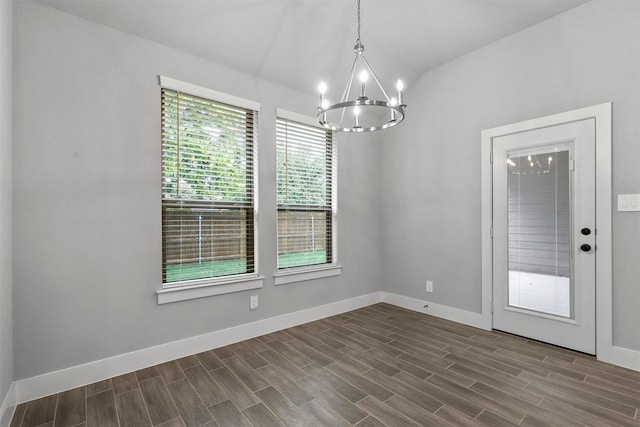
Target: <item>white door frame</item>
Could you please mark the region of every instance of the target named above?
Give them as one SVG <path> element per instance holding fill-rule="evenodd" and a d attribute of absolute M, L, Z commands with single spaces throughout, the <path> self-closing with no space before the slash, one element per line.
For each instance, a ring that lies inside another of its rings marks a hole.
<path fill-rule="evenodd" d="M 621 348 L 613 346 L 612 287 L 612 156 L 611 152 L 612 130 L 612 103 L 606 103 L 593 106 L 484 130 L 481 134 L 482 237 L 482 310 L 483 324 L 493 326 L 492 306 L 493 265 L 492 256 L 492 140 L 497 137 L 539 128 L 594 118 L 596 137 L 596 222 L 595 227 L 597 235 L 596 266 L 596 355 L 599 360 L 639 369 L 634 364 L 634 352 L 627 353 Z"/>

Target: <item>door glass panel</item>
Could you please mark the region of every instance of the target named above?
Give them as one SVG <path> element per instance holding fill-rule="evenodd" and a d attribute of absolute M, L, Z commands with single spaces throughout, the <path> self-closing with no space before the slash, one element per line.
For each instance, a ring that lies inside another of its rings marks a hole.
<path fill-rule="evenodd" d="M 508 211 L 508 305 L 510 306 L 568 318 L 572 317 L 571 243 L 571 180 L 569 168 L 570 154 L 570 146 L 564 145 L 541 147 L 508 153 L 507 165 Z"/>

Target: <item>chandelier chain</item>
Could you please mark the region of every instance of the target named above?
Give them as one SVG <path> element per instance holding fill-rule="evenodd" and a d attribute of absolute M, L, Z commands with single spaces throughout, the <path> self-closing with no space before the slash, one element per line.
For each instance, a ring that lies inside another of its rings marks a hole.
<path fill-rule="evenodd" d="M 357 0 L 357 45 L 360 45 L 361 43 L 361 38 L 360 34 L 361 32 L 360 15 L 361 11 L 360 10 L 360 0 Z"/>

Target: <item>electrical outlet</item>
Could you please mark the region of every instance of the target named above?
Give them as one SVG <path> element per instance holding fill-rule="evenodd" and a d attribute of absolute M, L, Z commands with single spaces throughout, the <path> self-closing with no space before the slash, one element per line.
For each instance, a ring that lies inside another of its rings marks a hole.
<path fill-rule="evenodd" d="M 250 296 L 250 310 L 254 310 L 258 308 L 258 295 L 254 295 Z"/>
<path fill-rule="evenodd" d="M 426 292 L 433 292 L 433 281 L 426 280 Z"/>

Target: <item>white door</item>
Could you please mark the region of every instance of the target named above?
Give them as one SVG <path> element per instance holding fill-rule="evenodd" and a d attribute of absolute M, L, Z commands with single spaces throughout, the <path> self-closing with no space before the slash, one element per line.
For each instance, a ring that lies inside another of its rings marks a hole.
<path fill-rule="evenodd" d="M 595 119 L 587 119 L 497 137 L 492 139 L 493 172 L 493 328 L 588 353 L 595 354 L 595 164 Z"/>

